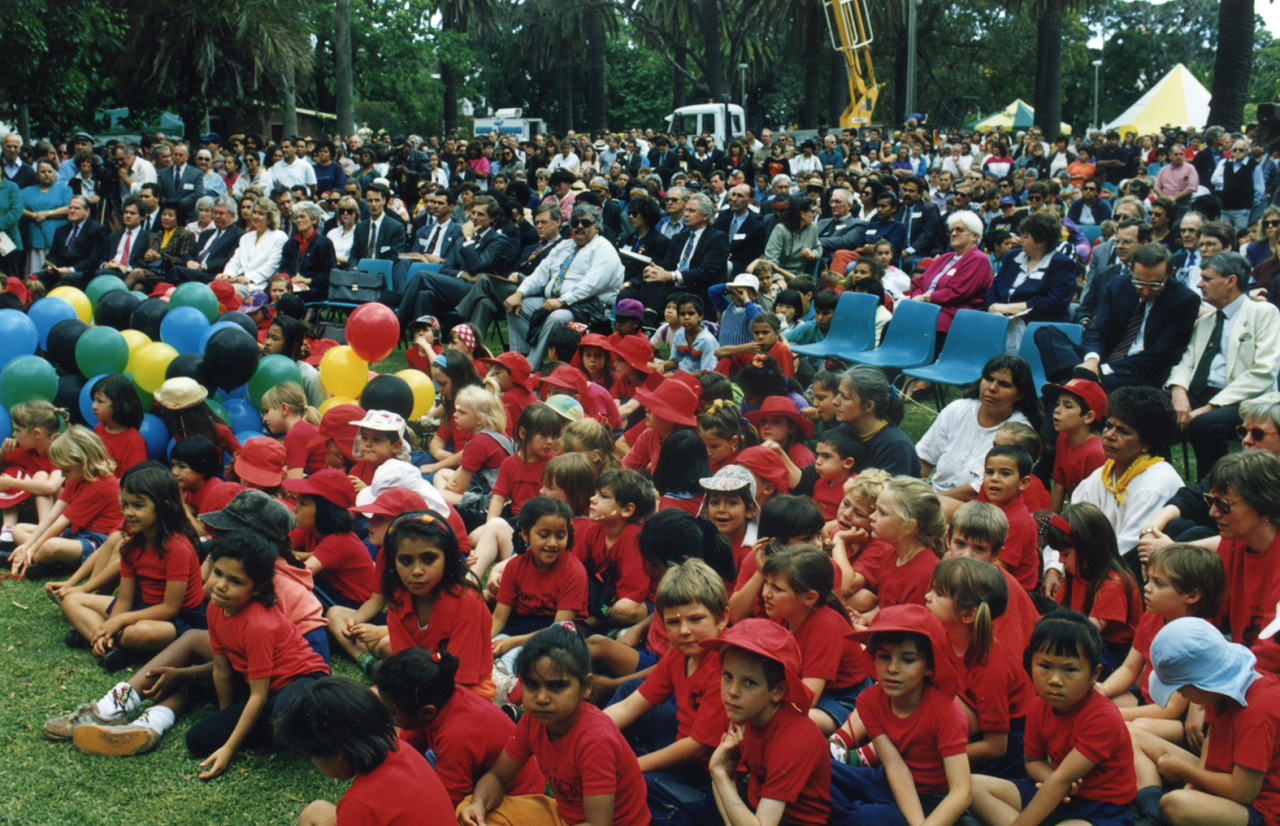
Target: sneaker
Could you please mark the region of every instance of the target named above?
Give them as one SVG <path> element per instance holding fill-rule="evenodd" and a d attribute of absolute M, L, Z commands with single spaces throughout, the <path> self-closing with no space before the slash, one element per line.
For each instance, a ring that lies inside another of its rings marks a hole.
<path fill-rule="evenodd" d="M 91 723 L 77 727 L 73 734 L 73 742 L 77 749 L 83 753 L 116 756 L 132 756 L 152 751 L 158 746 L 162 736 L 149 727 L 134 723 L 121 725 L 104 725 Z"/>
<path fill-rule="evenodd" d="M 47 579 L 61 574 L 64 569 L 61 565 L 54 563 L 31 563 L 23 572 L 22 577 L 24 580 Z"/>
<path fill-rule="evenodd" d="M 371 653 L 367 652 L 362 652 L 358 659 L 358 663 L 367 678 L 372 682 L 380 660 Z"/>
<path fill-rule="evenodd" d="M 47 738 L 57 741 L 67 741 L 72 739 L 76 729 L 89 724 L 109 725 L 118 722 L 122 717 L 114 718 L 106 717 L 99 714 L 96 703 L 91 702 L 79 705 L 74 711 L 67 715 L 51 718 L 44 723 L 43 730 Z"/>
<path fill-rule="evenodd" d="M 113 648 L 108 651 L 101 660 L 102 667 L 109 673 L 113 673 L 136 664 L 140 658 L 137 652 L 119 648 Z"/>
<path fill-rule="evenodd" d="M 64 645 L 71 648 L 80 649 L 84 649 L 89 647 L 89 642 L 77 631 L 73 629 L 66 634 L 63 639 Z"/>

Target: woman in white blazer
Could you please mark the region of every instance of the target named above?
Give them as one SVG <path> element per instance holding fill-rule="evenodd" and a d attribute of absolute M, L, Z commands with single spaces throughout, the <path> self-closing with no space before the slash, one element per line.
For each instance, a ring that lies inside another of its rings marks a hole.
<path fill-rule="evenodd" d="M 253 228 L 241 237 L 238 247 L 222 273 L 215 278 L 232 282 L 237 293 L 243 297 L 254 291 L 265 291 L 269 278 L 277 272 L 281 261 L 283 248 L 288 239 L 286 234 L 279 230 L 280 214 L 275 204 L 268 198 L 262 197 L 255 203 L 252 213 Z"/>

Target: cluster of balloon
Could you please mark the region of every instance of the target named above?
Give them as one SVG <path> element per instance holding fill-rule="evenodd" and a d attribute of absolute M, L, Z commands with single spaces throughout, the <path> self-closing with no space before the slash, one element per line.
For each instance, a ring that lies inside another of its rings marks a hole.
<path fill-rule="evenodd" d="M 377 376 L 367 383 L 359 398 L 359 405 L 366 410 L 385 410 L 393 412 L 407 419 L 411 418 L 415 403 L 414 391 L 404 379 L 396 375 L 385 374 Z"/>
<path fill-rule="evenodd" d="M 418 370 L 412 369 L 405 369 L 393 374 L 407 383 L 413 395 L 413 407 L 409 418 L 416 419 L 428 413 L 435 404 L 435 387 L 431 377 Z"/>

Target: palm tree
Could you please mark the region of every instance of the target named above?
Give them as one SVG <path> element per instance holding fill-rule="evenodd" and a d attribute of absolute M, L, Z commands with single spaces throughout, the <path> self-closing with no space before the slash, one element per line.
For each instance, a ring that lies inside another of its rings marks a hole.
<path fill-rule="evenodd" d="M 1215 60 L 1208 125 L 1220 125 L 1231 130 L 1238 129 L 1243 121 L 1243 110 L 1247 98 L 1253 55 L 1254 31 L 1254 0 L 1220 0 L 1218 11 L 1218 40 Z"/>
<path fill-rule="evenodd" d="M 1013 10 L 1030 11 L 1037 20 L 1037 54 L 1033 106 L 1037 123 L 1047 136 L 1056 135 L 1061 129 L 1062 99 L 1062 43 L 1064 15 L 1068 7 L 1077 9 L 1097 0 L 1008 0 L 1007 4 Z"/>
<path fill-rule="evenodd" d="M 441 30 L 448 33 L 463 34 L 469 31 L 478 32 L 488 28 L 499 10 L 497 0 L 438 0 L 436 8 L 441 17 Z M 444 121 L 446 133 L 454 131 L 457 127 L 458 107 L 458 90 L 463 67 L 454 64 L 454 58 L 446 50 L 441 54 L 440 72 L 443 89 Z"/>
<path fill-rule="evenodd" d="M 350 7 L 349 0 L 335 0 L 335 30 L 334 37 L 335 73 L 337 129 L 339 135 L 349 136 L 355 132 L 354 85 L 352 54 Z"/>

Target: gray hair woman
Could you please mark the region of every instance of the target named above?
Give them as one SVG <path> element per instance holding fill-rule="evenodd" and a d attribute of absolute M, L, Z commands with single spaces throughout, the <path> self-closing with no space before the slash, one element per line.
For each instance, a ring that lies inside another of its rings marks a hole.
<path fill-rule="evenodd" d="M 215 202 L 215 197 L 209 195 L 205 195 L 197 200 L 196 205 L 196 212 L 197 218 L 185 227 L 198 236 L 202 232 L 212 227 L 212 213 Z"/>
<path fill-rule="evenodd" d="M 938 318 L 935 355 L 940 351 L 957 311 L 962 308 L 982 310 L 987 292 L 993 281 L 993 273 L 990 260 L 982 250 L 980 244 L 983 228 L 982 220 L 972 211 L 965 210 L 951 214 L 946 221 L 952 251 L 935 257 L 932 263 L 924 273 L 913 278 L 908 298 L 937 304 L 942 308 Z"/>

